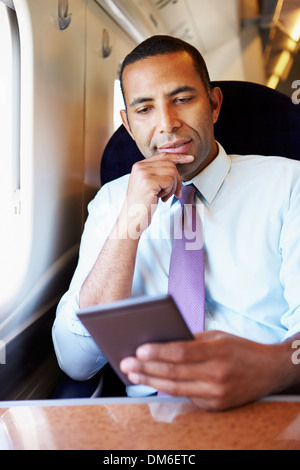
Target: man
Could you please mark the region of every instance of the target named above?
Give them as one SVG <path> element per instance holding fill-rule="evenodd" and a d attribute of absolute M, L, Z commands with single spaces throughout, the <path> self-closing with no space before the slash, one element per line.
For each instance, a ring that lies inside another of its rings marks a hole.
<path fill-rule="evenodd" d="M 55 348 L 61 367 L 74 378 L 86 380 L 103 366 L 106 360 L 75 316 L 78 308 L 117 300 L 140 294 L 156 295 L 167 292 L 169 267 L 173 236 L 164 236 L 181 208 L 179 201 L 184 183 L 193 183 L 197 189 L 196 200 L 203 203 L 202 219 L 204 235 L 206 291 L 206 331 L 198 334 L 194 341 L 140 346 L 134 358 L 125 358 L 120 365 L 133 383 L 148 386 L 174 396 L 185 396 L 202 409 L 222 410 L 249 402 L 300 384 L 300 371 L 292 360 L 294 342 L 300 339 L 300 297 L 299 293 L 300 267 L 300 166 L 298 162 L 278 157 L 229 156 L 214 138 L 214 125 L 218 118 L 223 100 L 220 88 L 211 89 L 209 77 L 204 61 L 198 51 L 182 41 L 164 36 L 155 36 L 138 46 L 124 61 L 121 76 L 126 109 L 121 112 L 124 125 L 146 159 L 134 165 L 130 174 L 103 187 L 89 207 L 89 214 L 82 240 L 79 263 L 69 290 L 60 303 L 53 333 Z M 137 201 L 145 210 L 135 211 Z M 160 238 L 150 235 L 160 230 Z"/>

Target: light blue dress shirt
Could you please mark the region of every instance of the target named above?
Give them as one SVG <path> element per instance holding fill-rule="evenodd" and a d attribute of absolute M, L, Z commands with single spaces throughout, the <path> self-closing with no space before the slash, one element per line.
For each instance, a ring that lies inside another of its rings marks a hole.
<path fill-rule="evenodd" d="M 300 331 L 300 162 L 278 157 L 228 155 L 219 144 L 219 155 L 209 166 L 192 180 L 197 189 L 197 208 L 203 225 L 205 258 L 206 300 L 206 330 L 220 330 L 255 341 L 267 344 L 280 342 Z M 88 379 L 105 364 L 106 359 L 76 316 L 80 290 L 114 224 L 123 205 L 129 176 L 127 175 L 104 186 L 89 205 L 89 213 L 83 233 L 78 264 L 68 292 L 64 295 L 59 304 L 53 330 L 54 345 L 60 366 L 69 375 L 78 380 Z M 160 201 L 149 228 L 144 233 L 139 243 L 132 296 L 146 295 L 153 296 L 167 293 L 169 264 L 173 239 L 173 224 L 182 207 L 174 196 L 166 203 Z"/>

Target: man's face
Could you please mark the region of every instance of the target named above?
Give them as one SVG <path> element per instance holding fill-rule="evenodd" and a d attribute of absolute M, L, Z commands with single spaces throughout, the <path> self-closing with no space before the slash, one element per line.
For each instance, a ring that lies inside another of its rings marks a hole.
<path fill-rule="evenodd" d="M 128 131 L 135 141 L 142 154 L 147 158 L 162 153 L 177 153 L 193 155 L 195 160 L 191 163 L 178 166 L 178 170 L 183 180 L 189 180 L 205 168 L 217 156 L 217 145 L 214 138 L 214 124 L 218 118 L 222 100 L 221 90 L 217 88 L 213 89 L 209 98 L 201 79 L 195 68 L 192 58 L 185 52 L 154 56 L 137 62 L 126 67 L 123 76 L 123 81 L 127 111 L 127 117 L 125 110 L 121 111 L 122 120 Z"/>

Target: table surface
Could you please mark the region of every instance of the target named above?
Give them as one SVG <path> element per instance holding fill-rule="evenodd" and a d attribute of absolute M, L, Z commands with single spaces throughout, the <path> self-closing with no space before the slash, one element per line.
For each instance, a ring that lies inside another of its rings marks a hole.
<path fill-rule="evenodd" d="M 300 397 L 274 397 L 225 412 L 206 412 L 198 410 L 185 400 L 163 397 L 143 399 L 97 399 L 42 401 L 34 402 L 0 402 L 0 449 L 23 450 L 150 450 L 253 449 L 300 449 Z"/>

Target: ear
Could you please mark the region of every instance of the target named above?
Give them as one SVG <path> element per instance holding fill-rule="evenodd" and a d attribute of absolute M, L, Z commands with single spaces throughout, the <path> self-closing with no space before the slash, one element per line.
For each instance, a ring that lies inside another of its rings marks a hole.
<path fill-rule="evenodd" d="M 214 124 L 216 123 L 219 117 L 220 112 L 223 100 L 223 95 L 221 89 L 218 87 L 216 87 L 211 90 L 211 103 L 213 114 L 213 120 Z"/>
<path fill-rule="evenodd" d="M 127 114 L 125 109 L 121 109 L 123 110 L 120 110 L 120 114 L 122 122 L 127 131 L 132 138 L 134 140 L 135 140 L 133 134 L 132 134 L 130 126 L 128 120 Z"/>

